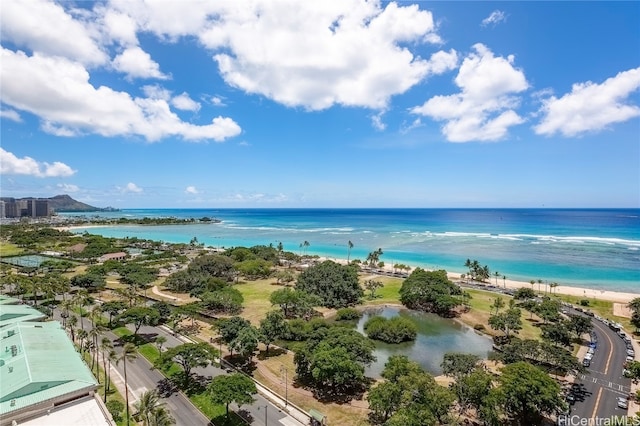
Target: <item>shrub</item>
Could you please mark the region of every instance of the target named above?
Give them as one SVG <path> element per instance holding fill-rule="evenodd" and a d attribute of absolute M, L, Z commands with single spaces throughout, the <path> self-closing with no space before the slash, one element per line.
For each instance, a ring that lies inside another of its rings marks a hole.
<path fill-rule="evenodd" d="M 114 421 L 119 422 L 122 418 L 122 413 L 124 409 L 125 408 L 123 403 L 117 400 L 111 400 L 107 401 L 106 406 Z"/>
<path fill-rule="evenodd" d="M 355 320 L 359 319 L 362 315 L 362 313 L 356 309 L 354 308 L 341 308 L 343 309 L 338 309 L 336 317 L 336 320 L 342 321 L 345 320 Z"/>
<path fill-rule="evenodd" d="M 582 306 L 588 306 L 590 305 L 590 301 L 587 299 L 584 299 L 580 300 L 579 304 Z"/>
<path fill-rule="evenodd" d="M 395 317 L 388 320 L 384 317 L 376 316 L 369 319 L 365 324 L 364 329 L 368 337 L 388 343 L 402 343 L 400 342 L 415 340 L 417 333 L 417 328 L 415 324 L 408 319 L 401 317 Z"/>

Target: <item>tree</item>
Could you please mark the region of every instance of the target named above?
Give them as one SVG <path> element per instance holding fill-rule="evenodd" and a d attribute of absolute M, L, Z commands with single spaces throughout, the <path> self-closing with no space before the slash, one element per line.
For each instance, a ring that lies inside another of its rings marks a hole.
<path fill-rule="evenodd" d="M 630 302 L 627 305 L 632 312 L 631 320 L 631 324 L 636 328 L 636 332 L 640 327 L 640 297 L 636 298 L 635 298 Z"/>
<path fill-rule="evenodd" d="M 348 252 L 347 263 L 348 265 L 350 262 L 350 258 L 351 250 L 354 246 L 354 245 L 350 239 L 347 244 L 348 248 Z"/>
<path fill-rule="evenodd" d="M 412 309 L 416 309 L 431 312 L 446 316 L 451 315 L 451 311 L 460 303 L 457 297 L 462 294 L 460 287 L 456 285 L 448 279 L 446 271 L 442 270 L 434 271 L 427 271 L 421 268 L 416 268 L 407 279 L 404 280 L 400 290 L 400 300 L 406 306 Z"/>
<path fill-rule="evenodd" d="M 380 258 L 383 254 L 382 248 L 378 248 L 378 249 L 374 251 L 369 253 L 366 260 L 369 266 L 373 267 L 377 266 L 380 261 Z"/>
<path fill-rule="evenodd" d="M 268 355 L 270 344 L 283 336 L 287 328 L 287 324 L 284 316 L 281 311 L 270 311 L 266 314 L 265 318 L 260 321 L 260 327 L 259 329 L 261 337 L 261 341 L 266 345 L 266 352 Z"/>
<path fill-rule="evenodd" d="M 455 378 L 457 382 L 460 378 L 469 374 L 479 366 L 480 361 L 480 357 L 474 354 L 459 353 L 453 352 L 449 352 L 444 355 L 441 366 L 445 375 Z"/>
<path fill-rule="evenodd" d="M 110 371 L 109 373 L 110 368 L 107 368 L 107 356 L 113 349 L 113 344 L 111 340 L 104 336 L 101 340 L 100 348 L 102 352 L 103 365 L 104 375 L 104 398 L 103 402 L 106 402 L 107 396 L 109 389 L 110 384 L 109 383 Z"/>
<path fill-rule="evenodd" d="M 287 285 L 295 280 L 295 276 L 290 271 L 286 270 L 280 270 L 276 272 L 275 276 L 276 280 L 276 284 L 282 284 Z"/>
<path fill-rule="evenodd" d="M 308 268 L 299 275 L 296 286 L 296 290 L 308 293 L 317 296 L 320 300 L 322 306 L 333 308 L 338 308 L 355 305 L 365 293 L 360 286 L 356 269 L 350 266 L 341 265 L 333 261 L 327 260 L 315 266 Z"/>
<path fill-rule="evenodd" d="M 396 383 L 388 381 L 384 381 L 372 388 L 367 395 L 367 400 L 375 418 L 380 423 L 385 423 L 392 414 L 397 411 L 400 406 L 402 399 L 402 394 L 400 386 Z"/>
<path fill-rule="evenodd" d="M 374 316 L 367 320 L 364 326 L 364 330 L 369 338 L 383 341 L 387 343 L 402 343 L 400 342 L 415 340 L 417 333 L 417 326 L 410 320 L 403 317 L 394 317 L 390 319 L 379 316 Z"/>
<path fill-rule="evenodd" d="M 386 362 L 381 376 L 388 381 L 395 382 L 401 377 L 410 375 L 414 373 L 418 373 L 422 371 L 422 369 L 418 363 L 409 359 L 406 355 L 392 355 Z"/>
<path fill-rule="evenodd" d="M 581 315 L 569 315 L 569 320 L 567 324 L 568 329 L 576 334 L 576 337 L 580 338 L 583 334 L 588 333 L 593 329 L 593 325 L 590 317 L 585 316 Z"/>
<path fill-rule="evenodd" d="M 500 384 L 499 388 L 503 405 L 507 414 L 518 424 L 524 425 L 539 424 L 543 414 L 551 414 L 562 408 L 564 404 L 560 394 L 561 390 L 557 382 L 541 369 L 525 362 L 519 362 L 505 366 L 498 379 Z"/>
<path fill-rule="evenodd" d="M 158 323 L 159 319 L 159 315 L 158 311 L 150 307 L 133 307 L 128 309 L 118 316 L 118 320 L 126 324 L 133 324 L 134 328 L 134 335 L 137 336 L 139 329 L 144 325 L 154 325 Z"/>
<path fill-rule="evenodd" d="M 198 367 L 206 368 L 218 355 L 218 351 L 207 343 L 187 343 L 170 348 L 161 354 L 156 363 L 159 366 L 168 366 L 173 360 L 182 367 L 184 374 L 184 383 L 186 384 L 190 378 L 192 369 Z"/>
<path fill-rule="evenodd" d="M 542 338 L 551 342 L 557 345 L 567 346 L 571 345 L 571 333 L 566 323 L 562 322 L 558 323 L 543 324 L 541 328 L 542 328 Z"/>
<path fill-rule="evenodd" d="M 285 318 L 288 318 L 300 316 L 307 317 L 311 315 L 313 311 L 313 307 L 319 305 L 321 302 L 320 298 L 297 289 L 292 289 L 288 287 L 274 291 L 270 296 L 270 301 L 272 305 L 278 305 L 282 310 Z"/>
<path fill-rule="evenodd" d="M 504 301 L 502 297 L 499 296 L 495 298 L 490 308 L 495 309 L 495 313 L 498 314 L 498 311 L 504 307 L 505 305 Z"/>
<path fill-rule="evenodd" d="M 112 323 L 113 317 L 118 315 L 126 309 L 127 305 L 122 301 L 116 300 L 105 302 L 101 305 L 102 311 L 109 314 L 108 326 L 111 327 Z"/>
<path fill-rule="evenodd" d="M 503 331 L 507 339 L 509 339 L 512 332 L 517 333 L 522 327 L 521 313 L 520 308 L 510 308 L 506 311 L 495 315 L 490 315 L 488 322 L 492 329 Z"/>
<path fill-rule="evenodd" d="M 161 335 L 158 336 L 157 335 L 154 342 L 158 350 L 159 355 L 162 354 L 162 348 L 165 342 L 166 343 L 167 342 L 167 338 Z"/>
<path fill-rule="evenodd" d="M 531 289 L 524 287 L 520 287 L 522 288 L 517 289 L 515 293 L 514 294 L 514 299 L 517 300 L 523 300 L 532 299 L 536 297 L 536 296 L 535 292 Z"/>
<path fill-rule="evenodd" d="M 138 411 L 136 417 L 141 418 L 143 426 L 160 426 L 158 423 L 158 411 L 167 410 L 163 407 L 167 404 L 161 402 L 157 393 L 154 389 L 143 393 L 133 407 Z M 169 415 L 167 418 L 168 412 L 166 412 L 161 424 L 166 425 L 175 424 L 175 420 Z"/>
<path fill-rule="evenodd" d="M 129 401 L 128 389 L 127 374 L 127 361 L 132 361 L 137 358 L 137 354 L 135 346 L 131 343 L 127 343 L 123 346 L 122 351 L 116 359 L 116 365 L 121 361 L 123 362 L 124 375 L 125 397 L 126 416 L 127 424 L 128 425 L 130 424 Z"/>
<path fill-rule="evenodd" d="M 247 361 L 251 361 L 253 355 L 257 349 L 261 337 L 259 331 L 252 325 L 251 325 L 240 330 L 236 338 L 231 341 L 229 345 L 230 349 L 235 352 Z"/>
<path fill-rule="evenodd" d="M 316 384 L 316 389 L 335 395 L 343 395 L 347 393 L 355 386 L 363 382 L 364 378 L 364 366 L 353 359 L 346 348 L 340 346 L 334 347 L 322 342 L 314 352 L 310 367 L 311 374 Z"/>
<path fill-rule="evenodd" d="M 477 413 L 481 411 L 483 406 L 488 405 L 487 397 L 488 397 L 492 388 L 493 377 L 488 373 L 481 369 L 475 368 L 468 373 L 459 377 L 451 384 L 450 388 L 456 396 L 462 410 L 466 410 L 470 407 L 476 408 Z"/>
<path fill-rule="evenodd" d="M 378 280 L 374 280 L 370 279 L 365 281 L 364 285 L 365 289 L 369 291 L 370 292 L 369 296 L 370 300 L 375 298 L 375 293 L 378 288 L 382 288 L 384 286 L 382 282 Z"/>
<path fill-rule="evenodd" d="M 208 387 L 208 391 L 214 404 L 224 404 L 226 408 L 226 415 L 229 416 L 229 404 L 235 402 L 239 407 L 244 404 L 251 404 L 254 400 L 253 395 L 257 394 L 257 389 L 255 383 L 248 377 L 240 373 L 235 373 L 227 375 L 222 375 L 214 377 Z"/>
<path fill-rule="evenodd" d="M 500 277 L 500 273 L 497 271 L 496 270 L 493 274 L 495 278 L 496 282 L 496 286 L 498 286 L 498 278 Z"/>
<path fill-rule="evenodd" d="M 238 335 L 242 329 L 246 328 L 251 326 L 251 323 L 247 320 L 239 316 L 235 316 L 227 319 L 221 319 L 217 320 L 214 326 L 217 328 L 223 341 L 227 344 L 231 343 Z"/>

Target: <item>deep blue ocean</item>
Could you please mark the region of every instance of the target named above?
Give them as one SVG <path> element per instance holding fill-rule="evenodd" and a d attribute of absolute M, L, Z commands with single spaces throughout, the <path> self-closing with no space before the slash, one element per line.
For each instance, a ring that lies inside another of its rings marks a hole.
<path fill-rule="evenodd" d="M 301 253 L 304 240 L 310 243 L 305 252 L 333 258 L 347 258 L 349 241 L 354 243 L 350 258 L 365 260 L 369 252 L 381 248 L 384 254 L 379 258 L 388 265 L 398 263 L 465 273 L 464 262 L 468 258 L 489 266 L 492 274 L 497 271 L 508 278 L 527 282 L 532 279 L 589 288 L 640 293 L 640 209 L 128 209 L 117 212 L 91 213 L 103 217 L 137 217 L 218 218 L 222 223 L 166 226 L 139 226 L 135 225 L 89 228 L 88 232 L 110 237 L 135 237 L 175 243 L 187 243 L 194 237 L 209 246 L 224 247 L 283 244 L 285 250 Z"/>

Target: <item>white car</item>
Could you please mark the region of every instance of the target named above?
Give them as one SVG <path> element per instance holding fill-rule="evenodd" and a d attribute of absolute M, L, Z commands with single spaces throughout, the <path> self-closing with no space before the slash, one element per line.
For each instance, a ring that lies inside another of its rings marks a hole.
<path fill-rule="evenodd" d="M 634 360 L 636 359 L 632 356 L 627 356 L 626 359 L 627 364 L 629 362 L 635 361 Z"/>
<path fill-rule="evenodd" d="M 626 398 L 622 397 L 618 397 L 617 400 L 617 405 L 619 408 L 626 409 L 628 408 L 628 403 Z"/>

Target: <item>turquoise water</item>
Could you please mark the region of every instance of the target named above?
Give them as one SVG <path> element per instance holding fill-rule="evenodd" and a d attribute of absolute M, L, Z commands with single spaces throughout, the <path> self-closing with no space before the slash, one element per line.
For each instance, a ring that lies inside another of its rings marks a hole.
<path fill-rule="evenodd" d="M 301 253 L 301 243 L 308 241 L 307 253 L 336 258 L 346 258 L 348 254 L 348 241 L 352 241 L 351 259 L 366 259 L 368 253 L 381 247 L 384 253 L 381 260 L 388 264 L 402 263 L 413 266 L 445 269 L 452 272 L 465 273 L 464 261 L 468 258 L 476 260 L 510 279 L 524 281 L 540 279 L 565 285 L 626 292 L 640 292 L 640 209 L 161 209 L 157 210 L 125 210 L 118 212 L 99 213 L 100 217 L 155 217 L 200 218 L 205 216 L 221 219 L 221 223 L 164 226 L 118 226 L 85 229 L 92 233 L 113 237 L 134 237 L 171 242 L 187 243 L 194 237 L 209 246 L 224 247 L 278 244 L 282 242 L 285 250 Z"/>
<path fill-rule="evenodd" d="M 415 341 L 396 344 L 388 344 L 383 342 L 375 341 L 376 348 L 374 352 L 377 360 L 365 369 L 366 376 L 380 378 L 385 364 L 391 355 L 405 355 L 410 359 L 416 362 L 427 371 L 435 375 L 440 375 L 442 371 L 441 365 L 445 353 L 452 352 L 473 353 L 485 360 L 492 349 L 492 341 L 487 337 L 478 334 L 468 327 L 462 325 L 450 319 L 441 318 L 434 314 L 423 313 L 395 307 L 381 307 L 366 310 L 356 327 L 359 332 L 364 334 L 364 325 L 371 316 L 382 316 L 386 318 L 401 316 L 410 320 L 417 326 L 418 332 Z"/>

